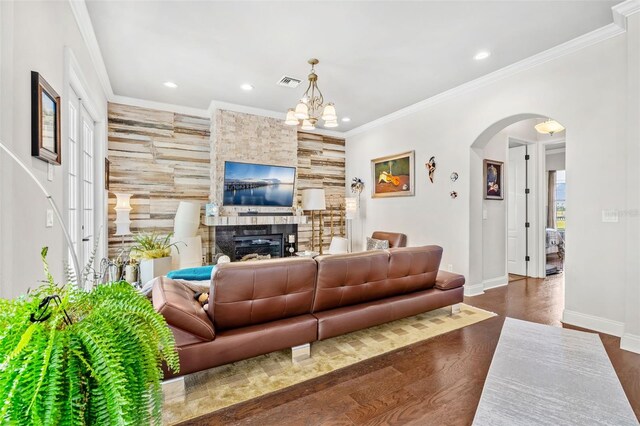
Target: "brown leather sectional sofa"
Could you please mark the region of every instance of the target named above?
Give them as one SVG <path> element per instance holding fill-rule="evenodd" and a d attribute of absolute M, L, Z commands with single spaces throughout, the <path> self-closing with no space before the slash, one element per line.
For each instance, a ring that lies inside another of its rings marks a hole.
<path fill-rule="evenodd" d="M 185 286 L 168 278 L 158 278 L 153 289 L 153 302 L 156 310 L 164 315 L 176 338 L 181 365 L 180 372 L 167 372 L 166 378 L 182 375 L 271 352 L 320 340 L 462 302 L 464 276 L 438 270 L 443 248 L 436 246 L 426 246 L 340 255 L 321 256 L 314 258 L 292 258 L 255 262 L 230 263 L 216 267 L 211 283 L 209 304 L 203 308 L 193 297 L 193 292 Z"/>

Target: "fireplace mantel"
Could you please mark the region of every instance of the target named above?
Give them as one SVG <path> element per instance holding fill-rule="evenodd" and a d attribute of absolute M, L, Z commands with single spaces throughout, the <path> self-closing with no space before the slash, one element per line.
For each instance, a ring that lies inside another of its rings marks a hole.
<path fill-rule="evenodd" d="M 269 216 L 258 215 L 254 216 L 202 216 L 202 225 L 213 227 L 224 226 L 239 226 L 262 225 L 276 225 L 299 224 L 308 224 L 308 216 Z"/>

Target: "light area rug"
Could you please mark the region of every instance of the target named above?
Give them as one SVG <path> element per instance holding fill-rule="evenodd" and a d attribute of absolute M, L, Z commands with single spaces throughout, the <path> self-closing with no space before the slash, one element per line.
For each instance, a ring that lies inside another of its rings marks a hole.
<path fill-rule="evenodd" d="M 452 316 L 449 308 L 440 309 L 340 336 L 311 344 L 311 358 L 298 363 L 291 363 L 291 350 L 284 350 L 233 363 L 190 375 L 185 378 L 186 396 L 165 400 L 163 408 L 163 424 L 174 424 L 193 418 L 297 384 L 411 344 L 473 324 L 495 316 L 496 314 L 461 303 L 461 312 Z"/>
<path fill-rule="evenodd" d="M 597 334 L 577 331 L 506 318 L 473 422 L 473 426 L 568 425 L 639 425 L 601 341 Z"/>

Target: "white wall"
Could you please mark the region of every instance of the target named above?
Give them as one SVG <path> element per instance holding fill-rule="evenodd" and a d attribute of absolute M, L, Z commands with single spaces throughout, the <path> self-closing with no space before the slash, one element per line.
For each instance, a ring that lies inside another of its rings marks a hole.
<path fill-rule="evenodd" d="M 556 153 L 548 153 L 546 156 L 546 161 L 545 165 L 546 171 L 550 171 L 565 170 L 566 157 L 565 152 L 560 152 Z"/>
<path fill-rule="evenodd" d="M 0 137 L 32 170 L 62 208 L 64 191 L 62 166 L 55 166 L 53 181 L 47 181 L 47 164 L 31 157 L 30 71 L 38 71 L 62 97 L 65 90 L 65 45 L 73 51 L 88 85 L 87 89 L 100 114 L 104 115 L 106 110 L 106 99 L 68 2 L 64 1 L 46 2 L 14 2 L 2 1 L 0 5 L 1 32 L 0 51 Z M 41 247 L 48 246 L 51 269 L 56 279 L 63 280 L 62 267 L 65 249 L 62 230 L 57 222 L 52 228 L 45 228 L 45 220 L 48 203 L 34 183 L 5 155 L 0 154 L 0 168 L 1 172 L 0 195 L 2 202 L 0 214 L 0 296 L 10 298 L 25 293 L 26 289 L 36 287 L 43 274 L 39 259 Z M 62 117 L 63 143 L 67 133 L 65 117 Z M 67 155 L 63 144 L 62 161 L 66 161 Z"/>
<path fill-rule="evenodd" d="M 468 224 L 478 218 L 470 216 L 470 186 L 470 145 L 490 126 L 511 116 L 525 114 L 553 117 L 567 127 L 568 210 L 572 212 L 567 232 L 566 285 L 566 310 L 607 320 L 615 324 L 623 324 L 626 274 L 620 263 L 627 239 L 625 223 L 601 223 L 601 211 L 605 209 L 624 209 L 629 207 L 625 191 L 611 191 L 620 187 L 620 176 L 627 176 L 626 156 L 631 143 L 626 137 L 627 69 L 627 34 L 621 34 L 572 53 L 447 99 L 412 113 L 350 135 L 347 140 L 347 181 L 356 176 L 364 179 L 369 193 L 371 188 L 369 159 L 414 149 L 416 153 L 416 197 L 372 199 L 368 193 L 362 200 L 366 211 L 363 225 L 365 235 L 378 228 L 408 233 L 410 245 L 438 244 L 444 247 L 443 264 L 453 264 L 453 269 L 468 276 L 474 259 L 481 254 L 470 248 L 470 239 L 475 231 Z M 435 184 L 428 183 L 424 164 L 434 154 L 438 163 Z M 462 177 L 454 184 L 449 183 L 448 174 L 455 169 Z M 456 200 L 449 199 L 451 187 L 460 193 Z M 595 170 L 616 170 L 616 173 L 596 174 Z"/>
<path fill-rule="evenodd" d="M 507 279 L 506 260 L 506 244 L 508 197 L 507 185 L 508 181 L 508 158 L 509 137 L 525 142 L 536 141 L 536 132 L 533 126 L 538 122 L 534 118 L 517 122 L 505 128 L 492 137 L 482 149 L 482 159 L 487 159 L 504 162 L 503 172 L 504 176 L 504 200 L 482 200 L 483 217 L 482 224 L 482 282 L 491 286 L 498 284 L 505 284 L 500 279 Z M 473 181 L 483 180 L 482 169 L 471 175 Z M 533 182 L 533 166 L 529 171 Z"/>

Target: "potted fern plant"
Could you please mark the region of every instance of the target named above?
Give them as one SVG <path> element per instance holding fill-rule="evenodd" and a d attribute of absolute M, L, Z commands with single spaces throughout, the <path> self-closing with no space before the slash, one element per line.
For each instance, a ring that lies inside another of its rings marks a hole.
<path fill-rule="evenodd" d="M 139 261 L 140 280 L 141 286 L 154 278 L 159 276 L 163 276 L 170 272 L 172 267 L 171 254 L 171 248 L 174 247 L 179 251 L 177 242 L 171 242 L 172 232 L 164 237 L 155 232 L 150 233 L 139 233 L 134 236 L 135 245 L 132 247 L 130 257 Z"/>
<path fill-rule="evenodd" d="M 162 397 L 160 381 L 162 377 L 161 363 L 165 361 L 170 369 L 177 369 L 178 361 L 173 336 L 162 316 L 155 311 L 150 303 L 129 284 L 123 281 L 100 285 L 90 291 L 84 291 L 71 284 L 57 285 L 46 266 L 46 247 L 41 253 L 48 282 L 25 296 L 12 300 L 0 299 L 0 399 L 5 402 L 0 407 L 0 423 L 20 425 L 95 424 L 160 424 Z"/>

